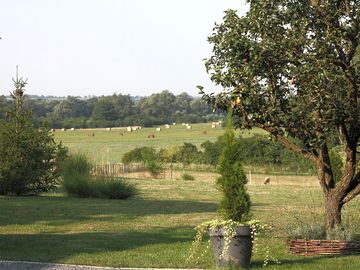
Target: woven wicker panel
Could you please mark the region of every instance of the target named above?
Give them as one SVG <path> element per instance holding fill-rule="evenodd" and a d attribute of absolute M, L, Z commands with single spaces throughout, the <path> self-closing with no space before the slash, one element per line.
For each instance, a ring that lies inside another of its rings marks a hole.
<path fill-rule="evenodd" d="M 306 256 L 319 255 L 354 254 L 360 254 L 360 241 L 350 241 L 328 240 L 288 240 L 289 247 L 289 251 L 294 254 L 302 255 Z"/>

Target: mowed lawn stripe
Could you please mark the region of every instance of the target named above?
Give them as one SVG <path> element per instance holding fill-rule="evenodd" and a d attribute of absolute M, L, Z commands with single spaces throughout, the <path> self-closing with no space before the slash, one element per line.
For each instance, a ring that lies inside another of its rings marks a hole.
<path fill-rule="evenodd" d="M 190 181 L 152 179 L 132 180 L 140 190 L 140 195 L 130 200 L 122 201 L 111 200 L 68 198 L 61 193 L 47 194 L 37 197 L 26 197 L 0 196 L 0 260 L 21 260 L 118 267 L 204 268 L 210 270 L 213 266 L 213 257 L 211 252 L 205 254 L 198 264 L 186 260 L 195 233 L 193 228 L 201 222 L 219 217 L 217 211 L 219 195 L 213 180 Z M 271 255 L 284 262 L 280 265 L 272 265 L 267 269 L 352 269 L 359 261 L 359 256 L 348 256 L 333 258 L 307 258 L 289 255 L 286 244 L 287 231 L 295 226 L 299 218 L 304 222 L 323 219 L 322 213 L 323 209 L 320 187 L 292 186 L 277 186 L 248 186 L 253 204 L 254 217 L 275 227 L 265 238 L 260 239 L 261 246 L 266 243 L 270 245 Z M 353 224 L 360 224 L 358 213 L 359 209 L 359 200 L 357 199 L 345 208 L 345 216 L 353 216 Z M 263 256 L 254 254 L 252 269 L 261 269 Z"/>

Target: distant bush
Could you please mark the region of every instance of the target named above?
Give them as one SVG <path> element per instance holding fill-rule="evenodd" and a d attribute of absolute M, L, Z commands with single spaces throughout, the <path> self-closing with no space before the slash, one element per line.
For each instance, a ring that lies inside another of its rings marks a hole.
<path fill-rule="evenodd" d="M 176 155 L 176 160 L 179 162 L 183 163 L 183 165 L 184 167 L 189 165 L 192 163 L 199 163 L 198 161 L 201 153 L 199 152 L 195 144 L 185 142 L 184 144 L 180 146 Z"/>
<path fill-rule="evenodd" d="M 259 135 L 254 135 L 254 136 L 247 138 L 242 137 L 236 138 L 233 148 L 236 148 L 238 153 L 237 157 L 244 166 L 251 166 L 273 170 L 279 170 L 287 172 L 304 173 L 308 173 L 312 174 L 316 173 L 315 165 L 310 161 L 299 155 L 287 149 L 278 142 L 269 140 L 267 137 Z M 199 159 L 200 163 L 212 165 L 216 165 L 218 161 L 223 148 L 223 136 L 219 136 L 215 142 L 207 141 L 200 145 L 203 150 L 199 152 Z"/>
<path fill-rule="evenodd" d="M 185 174 L 182 174 L 181 178 L 186 181 L 191 181 L 195 180 L 195 177 L 187 173 L 183 173 Z"/>
<path fill-rule="evenodd" d="M 135 186 L 120 178 L 100 176 L 92 176 L 91 171 L 92 165 L 84 154 L 76 154 L 71 156 L 64 162 L 62 170 L 63 186 L 66 192 L 70 195 L 84 198 L 88 197 L 114 199 L 126 199 L 133 196 L 137 193 Z"/>
<path fill-rule="evenodd" d="M 122 158 L 122 162 L 127 164 L 133 162 L 139 163 L 139 162 L 143 163 L 147 171 L 154 177 L 156 177 L 161 174 L 164 170 L 164 169 L 161 158 L 161 153 L 157 152 L 155 148 L 151 147 L 145 147 L 147 146 L 143 147 L 138 147 L 130 151 L 125 153 Z"/>

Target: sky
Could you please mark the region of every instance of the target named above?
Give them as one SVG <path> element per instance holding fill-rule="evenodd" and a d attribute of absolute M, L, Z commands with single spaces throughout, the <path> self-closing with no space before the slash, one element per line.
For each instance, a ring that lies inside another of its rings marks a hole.
<path fill-rule="evenodd" d="M 19 65 L 19 75 L 29 80 L 25 93 L 29 95 L 78 96 L 122 94 L 129 94 L 133 96 L 146 96 L 166 90 L 176 94 L 184 92 L 196 97 L 198 91 L 196 86 L 201 85 L 210 91 L 216 89 L 205 69 L 203 59 L 211 56 L 211 47 L 206 38 L 211 35 L 215 22 L 221 22 L 225 10 L 230 8 L 237 10 L 239 15 L 244 15 L 248 9 L 244 0 L 60 0 L 0 0 L 0 95 L 7 95 L 14 88 L 12 79 L 16 73 L 16 66 Z"/>

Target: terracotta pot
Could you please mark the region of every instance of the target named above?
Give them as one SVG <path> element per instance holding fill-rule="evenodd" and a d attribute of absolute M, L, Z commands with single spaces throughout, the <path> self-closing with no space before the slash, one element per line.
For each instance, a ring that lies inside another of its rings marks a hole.
<path fill-rule="evenodd" d="M 233 266 L 237 267 L 240 266 L 246 269 L 249 269 L 252 252 L 252 243 L 251 230 L 249 226 L 243 225 L 245 226 L 236 226 L 236 234 L 230 242 L 229 247 L 227 251 L 222 258 L 220 255 L 222 254 L 224 247 L 224 235 L 225 229 L 223 228 L 209 230 L 209 234 L 211 239 L 213 249 L 217 266 L 220 267 L 229 266 Z"/>

